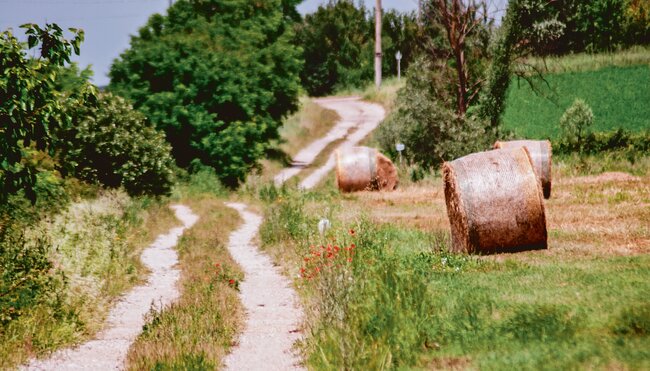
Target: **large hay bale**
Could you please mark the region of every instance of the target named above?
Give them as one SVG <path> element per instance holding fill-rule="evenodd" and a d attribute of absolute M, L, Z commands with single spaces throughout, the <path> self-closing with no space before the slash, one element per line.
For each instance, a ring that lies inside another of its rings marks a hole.
<path fill-rule="evenodd" d="M 340 191 L 345 192 L 352 192 L 366 190 L 394 190 L 398 182 L 397 171 L 391 160 L 386 157 L 373 148 L 359 146 L 336 151 L 336 175 L 337 185 Z"/>
<path fill-rule="evenodd" d="M 552 147 L 550 141 L 546 140 L 541 141 L 533 140 L 516 140 L 514 141 L 497 141 L 494 145 L 494 149 L 508 149 L 521 147 L 525 147 L 529 152 L 534 169 L 541 181 L 544 197 L 546 199 L 550 198 L 551 192 L 551 187 L 552 151 Z"/>
<path fill-rule="evenodd" d="M 451 226 L 453 252 L 484 253 L 516 251 L 547 247 L 547 234 L 544 205 L 541 185 L 534 171 L 527 149 L 523 147 L 513 149 L 502 149 L 472 154 L 443 164 L 444 189 L 448 215 Z"/>

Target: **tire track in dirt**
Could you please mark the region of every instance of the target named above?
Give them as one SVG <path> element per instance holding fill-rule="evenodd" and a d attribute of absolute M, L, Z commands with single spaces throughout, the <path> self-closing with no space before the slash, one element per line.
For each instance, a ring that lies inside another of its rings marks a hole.
<path fill-rule="evenodd" d="M 312 142 L 293 158 L 294 165 L 283 170 L 276 175 L 274 179 L 276 186 L 281 185 L 313 163 L 316 158 L 329 144 L 338 140 L 345 139 L 336 149 L 342 149 L 355 146 L 376 128 L 386 115 L 383 107 L 377 104 L 361 101 L 359 97 L 334 97 L 313 100 L 319 105 L 337 112 L 341 119 L 325 136 Z M 315 170 L 300 183 L 299 187 L 303 189 L 310 189 L 317 185 L 335 166 L 334 152 L 332 153 L 325 165 Z M 349 129 L 356 129 L 353 133 L 348 135 Z"/>
<path fill-rule="evenodd" d="M 180 277 L 180 271 L 175 267 L 178 262 L 177 252 L 173 249 L 184 232 L 198 221 L 198 217 L 186 205 L 171 205 L 177 217 L 184 226 L 173 228 L 166 234 L 162 234 L 147 248 L 142 252 L 141 259 L 144 265 L 151 271 L 146 284 L 136 287 L 122 297 L 109 313 L 106 328 L 99 333 L 96 338 L 77 347 L 57 351 L 47 360 L 34 360 L 22 368 L 28 370 L 108 370 L 123 369 L 129 347 L 140 333 L 145 322 L 143 318 L 153 305 L 155 310 L 160 310 L 171 303 L 179 297 L 177 282 Z"/>
<path fill-rule="evenodd" d="M 253 241 L 257 234 L 263 217 L 246 210 L 247 206 L 240 203 L 226 203 L 226 205 L 238 211 L 245 223 L 231 234 L 228 246 L 231 255 L 244 271 L 246 277 L 240 284 L 240 297 L 247 314 L 245 328 L 232 352 L 223 361 L 227 370 L 280 370 L 303 369 L 300 365 L 300 358 L 292 348 L 294 343 L 301 337 L 299 329 L 303 316 L 296 293 L 292 288 L 290 280 L 281 274 L 267 255 L 260 252 Z"/>

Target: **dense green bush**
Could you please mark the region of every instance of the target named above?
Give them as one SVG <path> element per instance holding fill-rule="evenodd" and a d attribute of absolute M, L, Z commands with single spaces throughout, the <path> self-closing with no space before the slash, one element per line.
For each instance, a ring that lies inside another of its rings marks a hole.
<path fill-rule="evenodd" d="M 131 195 L 147 194 L 162 195 L 170 192 L 173 181 L 173 162 L 170 145 L 164 140 L 164 135 L 147 122 L 142 114 L 136 111 L 122 98 L 105 92 L 99 96 L 96 106 L 81 108 L 74 113 L 75 118 L 73 124 L 60 131 L 57 146 L 61 151 L 61 160 L 71 171 L 72 175 L 90 182 L 98 182 L 109 187 L 123 186 Z"/>
<path fill-rule="evenodd" d="M 562 130 L 564 139 L 569 142 L 575 144 L 580 152 L 581 151 L 584 137 L 589 134 L 589 129 L 593 126 L 594 118 L 593 111 L 585 101 L 581 99 L 576 99 L 570 107 L 565 112 L 560 119 L 559 124 Z"/>
<path fill-rule="evenodd" d="M 164 131 L 167 139 L 172 145 L 174 158 L 179 166 L 188 167 L 194 160 L 213 167 L 224 184 L 235 187 L 253 167 L 269 147 L 269 141 L 278 137 L 277 130 L 286 114 L 297 108 L 300 85 L 298 74 L 302 66 L 299 48 L 291 44 L 293 36 L 292 27 L 295 17 L 295 1 L 204 0 L 200 1 L 179 1 L 169 8 L 166 16 L 154 14 L 131 40 L 131 47 L 118 58 L 111 68 L 110 90 L 129 99 L 159 129 Z"/>
<path fill-rule="evenodd" d="M 647 156 L 650 151 L 650 131 L 635 132 L 631 132 L 624 129 L 619 129 L 615 131 L 605 132 L 596 132 L 585 134 L 579 146 L 578 142 L 570 138 L 562 137 L 554 146 L 554 152 L 566 154 L 578 152 L 585 154 L 596 155 L 607 152 L 626 152 L 631 159 L 642 156 Z"/>
<path fill-rule="evenodd" d="M 61 123 L 69 121 L 70 117 L 66 115 L 61 93 L 54 89 L 53 83 L 61 66 L 70 62 L 70 55 L 74 52 L 79 55 L 79 46 L 83 39 L 83 31 L 70 29 L 74 37 L 70 40 L 65 39 L 61 28 L 55 24 L 48 24 L 43 28 L 33 24 L 23 25 L 26 30 L 28 40 L 27 47 L 32 48 L 40 44 L 40 58 L 29 58 L 22 43 L 8 30 L 0 34 L 0 121 L 0 202 L 5 202 L 8 196 L 21 191 L 34 202 L 36 198 L 34 187 L 37 181 L 38 168 L 31 166 L 30 158 L 35 151 L 51 151 L 52 133 Z M 68 96 L 69 104 L 81 104 L 94 94 L 92 89 L 79 96 Z"/>
<path fill-rule="evenodd" d="M 439 74 L 430 62 L 422 59 L 413 64 L 408 72 L 406 85 L 399 91 L 394 111 L 380 125 L 375 135 L 383 151 L 395 156 L 395 145 L 398 141 L 406 145 L 403 155 L 407 160 L 426 168 L 436 167 L 442 163 L 472 152 L 488 148 L 494 137 L 486 133 L 486 126 L 483 122 L 467 117 L 459 116 L 443 104 L 451 100 Z"/>

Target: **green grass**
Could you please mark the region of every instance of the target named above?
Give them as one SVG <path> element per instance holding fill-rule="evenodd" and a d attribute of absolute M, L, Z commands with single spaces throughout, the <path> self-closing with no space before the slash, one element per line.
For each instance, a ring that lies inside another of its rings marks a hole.
<path fill-rule="evenodd" d="M 503 118 L 504 128 L 512 130 L 517 137 L 534 139 L 557 138 L 559 131 L 559 119 L 576 98 L 583 98 L 591 107 L 595 117 L 593 131 L 611 131 L 621 128 L 632 131 L 650 130 L 650 66 L 646 65 L 624 67 L 608 67 L 593 71 L 573 72 L 550 74 L 545 77 L 551 88 L 546 90 L 554 101 L 535 94 L 525 81 L 513 81 L 509 90 L 506 109 Z"/>
<path fill-rule="evenodd" d="M 561 238 L 553 237 L 553 251 L 498 255 L 491 258 L 448 254 L 449 236 L 440 225 L 432 229 L 419 229 L 392 223 L 380 224 L 357 211 L 398 207 L 397 202 L 413 205 L 408 195 L 342 195 L 325 189 L 318 192 L 297 192 L 286 189 L 264 192 L 267 211 L 261 235 L 264 246 L 291 276 L 301 275 L 295 280 L 307 309 L 307 339 L 301 346 L 310 369 L 429 369 L 433 368 L 510 369 L 647 369 L 650 365 L 650 324 L 647 317 L 650 306 L 650 256 L 646 254 L 620 256 L 594 251 L 595 255 L 575 254 L 572 249 L 580 237 L 575 233 L 567 233 Z M 317 234 L 316 223 L 324 215 L 332 221 L 332 228 L 324 237 Z M 567 212 L 559 205 L 548 211 L 554 219 Z M 599 200 L 600 208 L 616 208 L 606 197 Z M 635 192 L 622 202 L 635 203 L 642 194 Z M 611 221 L 602 228 L 616 228 L 618 221 Z M 597 236 L 591 251 L 601 249 Z"/>

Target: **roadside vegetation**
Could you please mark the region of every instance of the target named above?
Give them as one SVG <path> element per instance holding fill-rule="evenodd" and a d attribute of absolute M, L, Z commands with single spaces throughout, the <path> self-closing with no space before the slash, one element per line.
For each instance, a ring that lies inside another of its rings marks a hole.
<path fill-rule="evenodd" d="M 648 333 L 646 293 L 648 277 L 649 231 L 642 221 L 647 219 L 648 169 L 647 161 L 641 177 L 603 178 L 574 178 L 560 165 L 554 176 L 554 196 L 547 204 L 549 250 L 507 255 L 476 257 L 450 254 L 448 228 L 441 180 L 436 178 L 389 193 L 364 192 L 352 195 L 341 195 L 330 187 L 312 193 L 270 188 L 259 194 L 268 207 L 261 237 L 265 247 L 294 279 L 308 309 L 307 338 L 303 348 L 309 368 L 436 368 L 525 369 L 608 368 L 613 366 L 635 369 L 648 368 Z M 320 237 L 317 228 L 318 219 L 326 216 L 332 223 L 332 229 Z"/>

